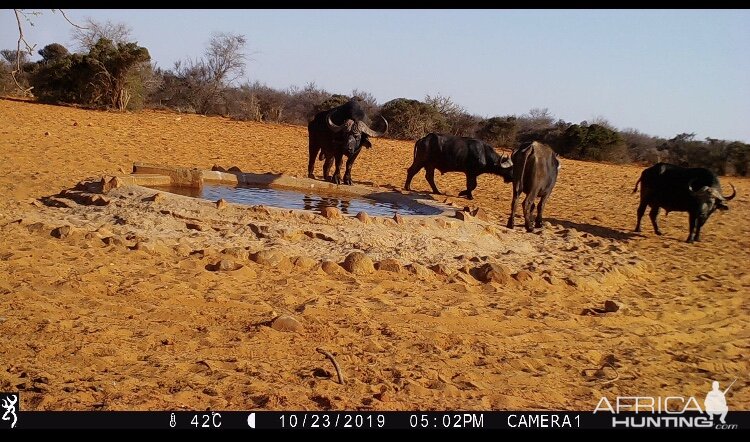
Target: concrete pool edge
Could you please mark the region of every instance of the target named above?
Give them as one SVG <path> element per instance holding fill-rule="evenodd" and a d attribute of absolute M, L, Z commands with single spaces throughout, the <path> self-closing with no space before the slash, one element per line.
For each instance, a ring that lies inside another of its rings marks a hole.
<path fill-rule="evenodd" d="M 428 198 L 421 198 L 422 194 L 414 192 L 406 193 L 396 190 L 359 184 L 348 186 L 335 184 L 323 181 L 280 174 L 268 173 L 262 174 L 243 172 L 236 168 L 225 170 L 216 167 L 212 170 L 206 170 L 176 166 L 169 166 L 140 163 L 133 163 L 132 174 L 114 177 L 119 180 L 118 185 L 161 186 L 171 186 L 200 188 L 204 183 L 230 185 L 250 185 L 293 190 L 303 192 L 315 191 L 314 192 L 374 200 L 381 202 L 399 204 L 417 210 L 422 206 L 437 212 L 432 214 L 405 214 L 401 216 L 408 217 L 443 216 L 453 217 L 459 209 Z"/>

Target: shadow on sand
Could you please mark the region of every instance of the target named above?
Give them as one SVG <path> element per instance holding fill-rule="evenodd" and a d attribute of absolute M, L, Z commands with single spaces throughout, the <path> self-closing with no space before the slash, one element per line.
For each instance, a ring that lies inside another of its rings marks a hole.
<path fill-rule="evenodd" d="M 604 238 L 620 240 L 629 240 L 635 238 L 642 237 L 642 235 L 634 232 L 629 232 L 617 230 L 602 226 L 583 223 L 578 223 L 566 220 L 562 220 L 553 218 L 546 218 L 545 221 L 548 221 L 552 224 L 561 226 L 565 228 L 570 228 L 596 236 Z"/>

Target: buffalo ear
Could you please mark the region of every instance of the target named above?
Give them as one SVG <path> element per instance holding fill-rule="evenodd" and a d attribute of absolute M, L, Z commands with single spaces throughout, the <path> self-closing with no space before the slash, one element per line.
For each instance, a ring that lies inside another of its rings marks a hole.
<path fill-rule="evenodd" d="M 725 210 L 723 211 L 729 210 L 729 207 L 722 201 L 717 199 L 715 202 L 716 207 L 720 210 Z"/>

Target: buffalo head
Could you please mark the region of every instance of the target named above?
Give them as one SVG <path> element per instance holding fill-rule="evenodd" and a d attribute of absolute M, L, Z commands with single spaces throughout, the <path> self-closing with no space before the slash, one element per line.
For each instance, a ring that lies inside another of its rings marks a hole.
<path fill-rule="evenodd" d="M 348 154 L 352 154 L 362 145 L 370 149 L 371 145 L 367 137 L 379 137 L 385 134 L 388 128 L 388 123 L 386 119 L 381 116 L 385 127 L 383 131 L 379 132 L 372 129 L 363 121 L 356 121 L 349 119 L 340 125 L 337 125 L 331 121 L 331 114 L 329 113 L 327 117 L 327 122 L 328 126 L 333 133 L 337 135 L 345 150 Z"/>
<path fill-rule="evenodd" d="M 688 185 L 688 189 L 694 198 L 698 201 L 700 209 L 699 216 L 705 220 L 712 213 L 717 209 L 722 210 L 728 210 L 729 208 L 726 204 L 726 202 L 732 200 L 736 195 L 736 188 L 730 183 L 733 190 L 732 194 L 728 196 L 723 196 L 717 187 L 704 186 L 697 190 L 692 188 L 693 180 Z"/>
<path fill-rule="evenodd" d="M 513 176 L 513 164 L 509 155 L 503 155 L 496 158 L 492 168 L 491 172 L 496 174 L 502 176 L 505 183 L 512 182 Z"/>

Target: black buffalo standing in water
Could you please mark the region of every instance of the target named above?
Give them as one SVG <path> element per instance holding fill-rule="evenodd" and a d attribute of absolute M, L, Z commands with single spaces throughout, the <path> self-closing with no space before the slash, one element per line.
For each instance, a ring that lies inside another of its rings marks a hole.
<path fill-rule="evenodd" d="M 346 168 L 344 173 L 343 184 L 352 185 L 351 170 L 353 165 L 363 146 L 370 148 L 372 145 L 368 137 L 380 137 L 387 131 L 388 125 L 387 121 L 382 117 L 385 127 L 383 131 L 379 132 L 372 129 L 365 123 L 365 113 L 359 97 L 354 97 L 349 101 L 342 105 L 326 111 L 318 112 L 308 126 L 309 153 L 308 172 L 308 177 L 315 179 L 314 170 L 316 158 L 324 161 L 323 169 L 324 179 L 339 185 L 342 182 L 340 172 L 343 155 L 347 156 Z M 335 160 L 335 170 L 333 176 L 330 175 L 330 166 Z"/>
<path fill-rule="evenodd" d="M 637 192 L 639 183 L 641 187 L 640 204 L 637 210 L 637 217 L 636 232 L 641 232 L 641 220 L 647 207 L 651 207 L 649 215 L 656 235 L 662 235 L 657 223 L 657 218 L 660 207 L 668 211 L 689 212 L 689 233 L 686 242 L 700 241 L 700 229 L 715 209 L 728 210 L 726 202 L 733 199 L 736 195 L 736 189 L 730 184 L 733 190 L 732 194 L 726 197 L 722 195 L 720 185 L 716 174 L 705 168 L 687 168 L 666 163 L 659 163 L 645 169 L 636 183 L 633 193 Z"/>

